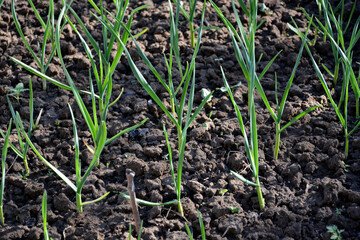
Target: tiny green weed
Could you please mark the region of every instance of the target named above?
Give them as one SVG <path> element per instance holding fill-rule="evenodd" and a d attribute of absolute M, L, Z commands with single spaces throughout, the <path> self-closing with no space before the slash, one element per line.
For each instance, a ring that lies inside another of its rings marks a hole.
<path fill-rule="evenodd" d="M 12 96 L 12 97 L 16 98 L 16 99 L 19 103 L 20 95 L 21 93 L 30 90 L 24 88 L 24 84 L 20 82 L 21 83 L 19 83 L 14 87 L 16 88 L 8 87 L 6 88 L 12 92 L 13 93 L 8 94 L 8 96 Z"/>
<path fill-rule="evenodd" d="M 325 227 L 327 228 L 327 232 L 331 233 L 332 234 L 330 238 L 334 240 L 340 240 L 342 239 L 341 234 L 341 233 L 345 231 L 344 230 L 340 230 L 336 225 L 333 225 Z"/>

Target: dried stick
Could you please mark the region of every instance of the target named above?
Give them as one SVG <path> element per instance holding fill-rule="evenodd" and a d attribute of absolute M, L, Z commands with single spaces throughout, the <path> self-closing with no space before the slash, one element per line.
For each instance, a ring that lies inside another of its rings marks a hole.
<path fill-rule="evenodd" d="M 140 217 L 136 200 L 135 189 L 134 181 L 133 179 L 135 175 L 135 172 L 130 169 L 126 169 L 126 175 L 128 183 L 128 185 L 127 187 L 129 192 L 130 200 L 131 205 L 134 218 L 135 222 L 135 226 L 136 228 L 137 234 L 140 234 L 141 225 L 141 221 Z"/>

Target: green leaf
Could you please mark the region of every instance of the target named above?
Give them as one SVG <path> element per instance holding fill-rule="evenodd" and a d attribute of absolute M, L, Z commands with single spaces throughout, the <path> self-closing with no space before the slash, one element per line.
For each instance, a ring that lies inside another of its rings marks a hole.
<path fill-rule="evenodd" d="M 316 109 L 316 108 L 323 107 L 322 105 L 316 105 L 318 106 L 314 106 L 309 108 L 295 117 L 288 123 L 283 127 L 280 130 L 280 134 L 283 131 L 293 123 L 310 112 Z"/>
<path fill-rule="evenodd" d="M 239 207 L 229 207 L 230 210 L 233 214 L 236 213 L 242 209 Z"/>
<path fill-rule="evenodd" d="M 99 134 L 99 141 L 97 146 L 95 150 L 93 158 L 89 166 L 86 171 L 77 187 L 77 193 L 80 194 L 84 184 L 90 174 L 92 170 L 98 162 L 102 151 L 104 148 L 106 140 L 107 132 L 106 126 L 104 121 L 101 121 L 100 125 Z"/>
<path fill-rule="evenodd" d="M 42 161 L 56 173 L 66 184 L 76 192 L 77 190 L 76 186 L 72 183 L 70 179 L 68 178 L 60 171 L 54 166 L 44 158 L 41 155 L 35 147 L 33 143 L 32 143 L 30 139 L 25 132 L 24 129 L 22 129 L 22 133 L 26 140 L 27 141 L 34 152 Z"/>
<path fill-rule="evenodd" d="M 188 223 L 185 223 L 185 227 L 190 240 L 194 240 L 192 233 L 188 225 L 186 224 Z"/>
<path fill-rule="evenodd" d="M 100 197 L 96 199 L 91 201 L 83 202 L 82 205 L 86 205 L 90 204 L 95 203 L 102 200 L 111 193 L 109 192 L 106 193 Z"/>
<path fill-rule="evenodd" d="M 205 227 L 202 219 L 201 214 L 199 210 L 197 210 L 199 221 L 201 232 L 202 240 L 206 240 L 206 238 Z"/>
<path fill-rule="evenodd" d="M 255 183 L 246 179 L 241 175 L 236 173 L 237 172 L 231 171 L 232 176 L 233 175 L 243 182 L 251 186 L 258 187 L 258 184 Z"/>
<path fill-rule="evenodd" d="M 145 200 L 139 199 L 137 197 L 136 201 L 137 203 L 149 206 L 162 206 L 166 205 L 177 204 L 178 202 L 179 201 L 175 200 L 163 203 L 158 203 L 150 202 Z M 125 198 L 129 200 L 130 200 L 130 196 L 121 192 L 119 194 L 123 196 Z"/>
<path fill-rule="evenodd" d="M 148 119 L 147 117 L 146 119 L 145 119 L 141 122 L 131 127 L 125 129 L 118 133 L 114 136 L 105 142 L 105 146 L 106 145 L 110 143 L 122 135 L 135 129 L 139 127 L 145 123 Z"/>
<path fill-rule="evenodd" d="M 2 149 L 2 174 L 0 190 L 0 205 L 2 208 L 3 204 L 3 199 L 5 183 L 5 179 L 6 169 L 5 170 L 7 154 L 9 141 L 10 132 L 11 132 L 12 119 L 11 118 L 8 127 L 7 133 L 4 139 L 4 143 Z"/>
<path fill-rule="evenodd" d="M 44 240 L 49 240 L 49 236 L 47 228 L 47 193 L 45 189 L 42 200 L 42 214 L 43 222 L 44 236 Z"/>

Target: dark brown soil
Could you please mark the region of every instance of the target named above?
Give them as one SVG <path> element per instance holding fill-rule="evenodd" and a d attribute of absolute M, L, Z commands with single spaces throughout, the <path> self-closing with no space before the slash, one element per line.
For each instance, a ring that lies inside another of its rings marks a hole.
<path fill-rule="evenodd" d="M 255 189 L 230 175 L 230 169 L 251 177 L 242 137 L 233 108 L 227 94 L 217 90 L 212 100 L 199 115 L 189 132 L 184 165 L 182 200 L 186 218 L 197 240 L 201 237 L 196 209 L 201 212 L 205 226 L 207 239 L 330 239 L 326 226 L 334 225 L 343 230 L 342 239 L 360 239 L 360 133 L 356 131 L 350 139 L 349 157 L 344 164 L 344 131 L 324 92 L 306 53 L 304 53 L 289 96 L 283 120 L 287 122 L 303 110 L 323 102 L 324 106 L 299 120 L 282 134 L 279 160 L 273 160 L 275 124 L 261 100 L 256 100 L 260 155 L 260 173 L 266 207 L 263 211 L 259 210 Z M 117 193 L 126 191 L 125 168 L 134 169 L 137 198 L 155 202 L 165 202 L 176 198 L 172 182 L 162 126 L 165 116 L 136 81 L 124 55 L 114 75 L 114 96 L 118 95 L 124 86 L 124 93 L 120 101 L 109 110 L 107 127 L 110 136 L 149 117 L 149 121 L 137 130 L 124 135 L 104 149 L 100 167 L 94 170 L 84 188 L 84 200 L 92 200 L 110 190 L 110 195 L 99 203 L 85 206 L 83 214 L 76 211 L 74 192 L 30 151 L 29 155 L 30 175 L 25 180 L 20 176 L 24 170 L 22 162 L 9 148 L 4 202 L 5 226 L 0 228 L 0 239 L 43 239 L 41 201 L 44 190 L 48 191 L 48 225 L 52 239 L 129 239 L 129 224 L 133 223 L 130 202 Z M 77 105 L 72 94 L 48 83 L 48 91 L 42 91 L 41 80 L 25 71 L 10 60 L 10 55 L 30 65 L 34 63 L 17 32 L 10 12 L 10 1 L 5 1 L 0 11 L 0 128 L 5 131 L 11 115 L 5 95 L 9 93 L 7 89 L 22 81 L 28 88 L 29 76 L 33 78 L 36 117 L 42 107 L 44 112 L 39 125 L 32 138 L 40 152 L 66 175 L 75 179 L 72 123 L 67 104 Z M 287 23 L 293 18 L 304 32 L 308 23 L 299 6 L 317 14 L 316 1 L 264 0 L 265 4 L 273 11 L 272 15 L 259 14 L 260 18 L 266 20 L 257 33 L 256 56 L 263 54 L 259 66 L 259 72 L 278 51 L 283 50 L 261 82 L 269 98 L 275 105 L 274 72 L 278 73 L 279 89 L 284 89 L 293 68 L 301 42 L 288 28 Z M 197 59 L 196 103 L 201 102 L 200 91 L 203 87 L 213 91 L 223 86 L 219 65 L 223 67 L 230 84 L 244 83 L 233 92 L 246 120 L 247 94 L 246 81 L 236 60 L 228 31 L 224 28 L 220 30 L 206 30 Z M 163 53 L 169 52 L 169 9 L 167 1 L 141 0 L 131 2 L 131 8 L 150 3 L 151 7 L 136 14 L 133 29 L 148 31 L 138 39 L 149 58 L 160 73 L 166 74 Z M 156 207 L 140 206 L 140 214 L 144 224 L 142 239 L 188 239 L 185 229 L 186 220 L 179 216 L 176 206 Z M 78 37 L 67 26 L 62 37 L 63 51 L 70 71 L 80 89 L 87 89 L 89 64 Z M 34 46 L 42 39 L 42 31 L 27 1 L 16 1 L 16 9 L 25 34 Z M 84 20 L 93 34 L 101 38 L 101 26 L 90 13 L 91 5 L 75 1 L 72 6 Z M 315 58 L 331 66 L 333 61 L 329 44 L 319 40 L 312 50 Z M 185 21 L 183 20 L 180 49 L 184 60 L 190 60 L 193 51 L 189 46 L 189 31 Z M 15 108 L 26 122 L 29 118 L 28 92 L 24 92 L 19 101 L 11 99 Z M 75 109 L 80 138 L 91 142 L 90 134 L 79 110 Z M 66 79 L 56 56 L 47 73 L 65 84 Z M 206 16 L 206 25 L 223 27 L 222 21 L 208 5 Z M 217 0 L 218 5 L 231 21 L 235 20 L 230 0 Z M 145 74 L 155 90 L 164 100 L 168 99 L 161 86 L 150 74 Z M 92 155 L 81 142 L 83 166 L 87 166 Z M 132 43 L 129 48 L 139 69 L 145 70 L 144 64 L 136 54 Z M 47 13 L 47 1 L 35 1 L 37 7 Z M 355 123 L 354 110 L 351 107 L 349 123 Z M 355 46 L 354 60 L 359 61 L 359 51 Z M 12 131 L 11 141 L 16 144 L 16 132 Z M 360 7 L 358 3 L 354 16 L 360 15 Z M 230 207 L 239 207 L 239 212 L 232 213 Z M 224 195 L 219 193 L 224 189 L 228 190 Z M 57 13 L 62 5 L 56 4 Z M 208 122 L 208 130 L 202 126 Z"/>

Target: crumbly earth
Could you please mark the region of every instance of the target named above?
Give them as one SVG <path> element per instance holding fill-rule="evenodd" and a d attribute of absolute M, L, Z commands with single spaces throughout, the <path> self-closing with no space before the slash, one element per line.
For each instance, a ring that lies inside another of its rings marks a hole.
<path fill-rule="evenodd" d="M 286 104 L 282 125 L 307 108 L 322 103 L 325 107 L 319 108 L 297 121 L 282 133 L 279 160 L 273 160 L 275 124 L 258 95 L 256 101 L 260 156 L 260 177 L 266 205 L 264 211 L 259 210 L 256 191 L 230 174 L 231 169 L 251 178 L 251 173 L 245 151 L 243 138 L 227 93 L 217 90 L 189 130 L 183 173 L 182 201 L 186 219 L 180 217 L 175 205 L 160 207 L 139 206 L 143 222 L 142 239 L 188 239 L 185 228 L 185 222 L 190 226 L 196 239 L 201 238 L 197 210 L 201 212 L 206 231 L 206 238 L 210 240 L 261 239 L 331 239 L 326 227 L 332 224 L 345 231 L 340 234 L 345 239 L 360 239 L 360 135 L 358 129 L 350 138 L 349 159 L 344 158 L 344 131 L 315 73 L 307 54 L 304 52 Z M 129 225 L 134 223 L 129 201 L 122 197 L 118 192 L 126 192 L 125 168 L 135 170 L 136 197 L 153 202 L 166 202 L 176 198 L 171 176 L 162 124 L 166 123 L 176 160 L 176 131 L 164 114 L 142 88 L 133 75 L 124 55 L 113 77 L 114 100 L 124 87 L 124 92 L 119 102 L 109 109 L 107 124 L 110 136 L 147 118 L 147 122 L 135 131 L 125 134 L 105 148 L 101 157 L 101 164 L 91 174 L 83 190 L 83 200 L 92 200 L 110 190 L 110 195 L 98 203 L 85 206 L 83 214 L 76 211 L 74 192 L 29 150 L 29 165 L 32 173 L 25 179 L 20 176 L 24 170 L 22 161 L 9 149 L 4 200 L 5 226 L 0 228 L 0 239 L 43 239 L 41 204 L 44 189 L 48 194 L 48 228 L 52 239 L 129 239 Z M 61 89 L 50 83 L 46 92 L 42 90 L 42 82 L 10 60 L 9 55 L 37 68 L 18 34 L 10 10 L 10 1 L 5 1 L 0 12 L 0 127 L 4 132 L 11 116 L 5 95 L 9 93 L 8 87 L 14 87 L 21 81 L 27 89 L 30 75 L 33 80 L 35 116 L 43 109 L 43 115 L 32 139 L 41 154 L 71 179 L 75 179 L 72 123 L 68 103 L 74 108 L 81 144 L 81 156 L 83 168 L 87 167 L 93 157 L 83 141 L 91 145 L 91 137 L 71 92 Z M 297 56 L 301 41 L 287 26 L 292 17 L 304 32 L 308 22 L 300 7 L 316 15 L 318 11 L 315 1 L 263 0 L 259 4 L 264 2 L 271 12 L 259 14 L 259 21 L 265 20 L 256 34 L 256 55 L 260 60 L 258 68 L 259 73 L 279 50 L 283 50 L 262 80 L 262 85 L 275 110 L 274 74 L 277 73 L 280 97 L 285 88 Z M 235 57 L 230 37 L 221 20 L 207 2 L 205 25 L 221 27 L 221 30 L 205 30 L 196 64 L 196 106 L 201 102 L 201 88 L 213 90 L 224 86 L 219 69 L 221 65 L 231 86 L 243 82 L 233 93 L 247 124 L 247 84 Z M 140 45 L 161 75 L 167 75 L 163 54 L 169 52 L 169 7 L 167 1 L 140 0 L 130 2 L 131 9 L 148 3 L 152 6 L 135 14 L 133 28 L 137 33 L 147 28 L 147 32 L 138 38 Z M 69 70 L 79 89 L 89 89 L 88 70 L 90 66 L 78 36 L 66 25 L 61 37 L 62 51 Z M 38 41 L 42 41 L 43 31 L 27 1 L 16 1 L 16 8 L 23 31 L 35 50 Z M 96 39 L 101 40 L 101 25 L 91 14 L 92 6 L 76 0 L 72 5 Z M 127 45 L 135 62 L 164 103 L 170 98 L 139 57 L 132 42 Z M 333 68 L 333 60 L 330 44 L 319 39 L 311 49 L 317 61 Z M 192 58 L 187 21 L 181 16 L 180 51 L 184 62 Z M 11 98 L 15 109 L 26 123 L 29 118 L 29 93 L 23 92 L 19 101 Z M 58 60 L 55 56 L 46 74 L 62 82 L 67 82 Z M 215 1 L 231 22 L 236 23 L 230 0 Z M 48 1 L 33 1 L 44 18 L 47 11 Z M 349 123 L 352 127 L 355 122 L 355 103 L 351 97 Z M 359 61 L 359 50 L 355 46 L 354 62 Z M 11 137 L 12 144 L 18 142 L 14 128 Z M 360 16 L 360 6 L 358 2 L 354 16 Z M 92 100 L 84 95 L 84 101 L 90 106 Z M 113 10 L 112 0 L 104 6 Z M 58 2 L 55 12 L 57 17 L 61 6 Z M 339 87 L 335 87 L 335 99 L 339 94 Z M 197 13 L 201 11 L 202 4 L 198 3 Z M 196 28 L 200 22 L 198 16 L 195 20 Z M 331 78 L 325 75 L 331 87 Z M 230 208 L 239 208 L 233 214 Z M 314 30 L 308 36 L 314 38 Z M 245 24 L 248 20 L 241 14 Z"/>

